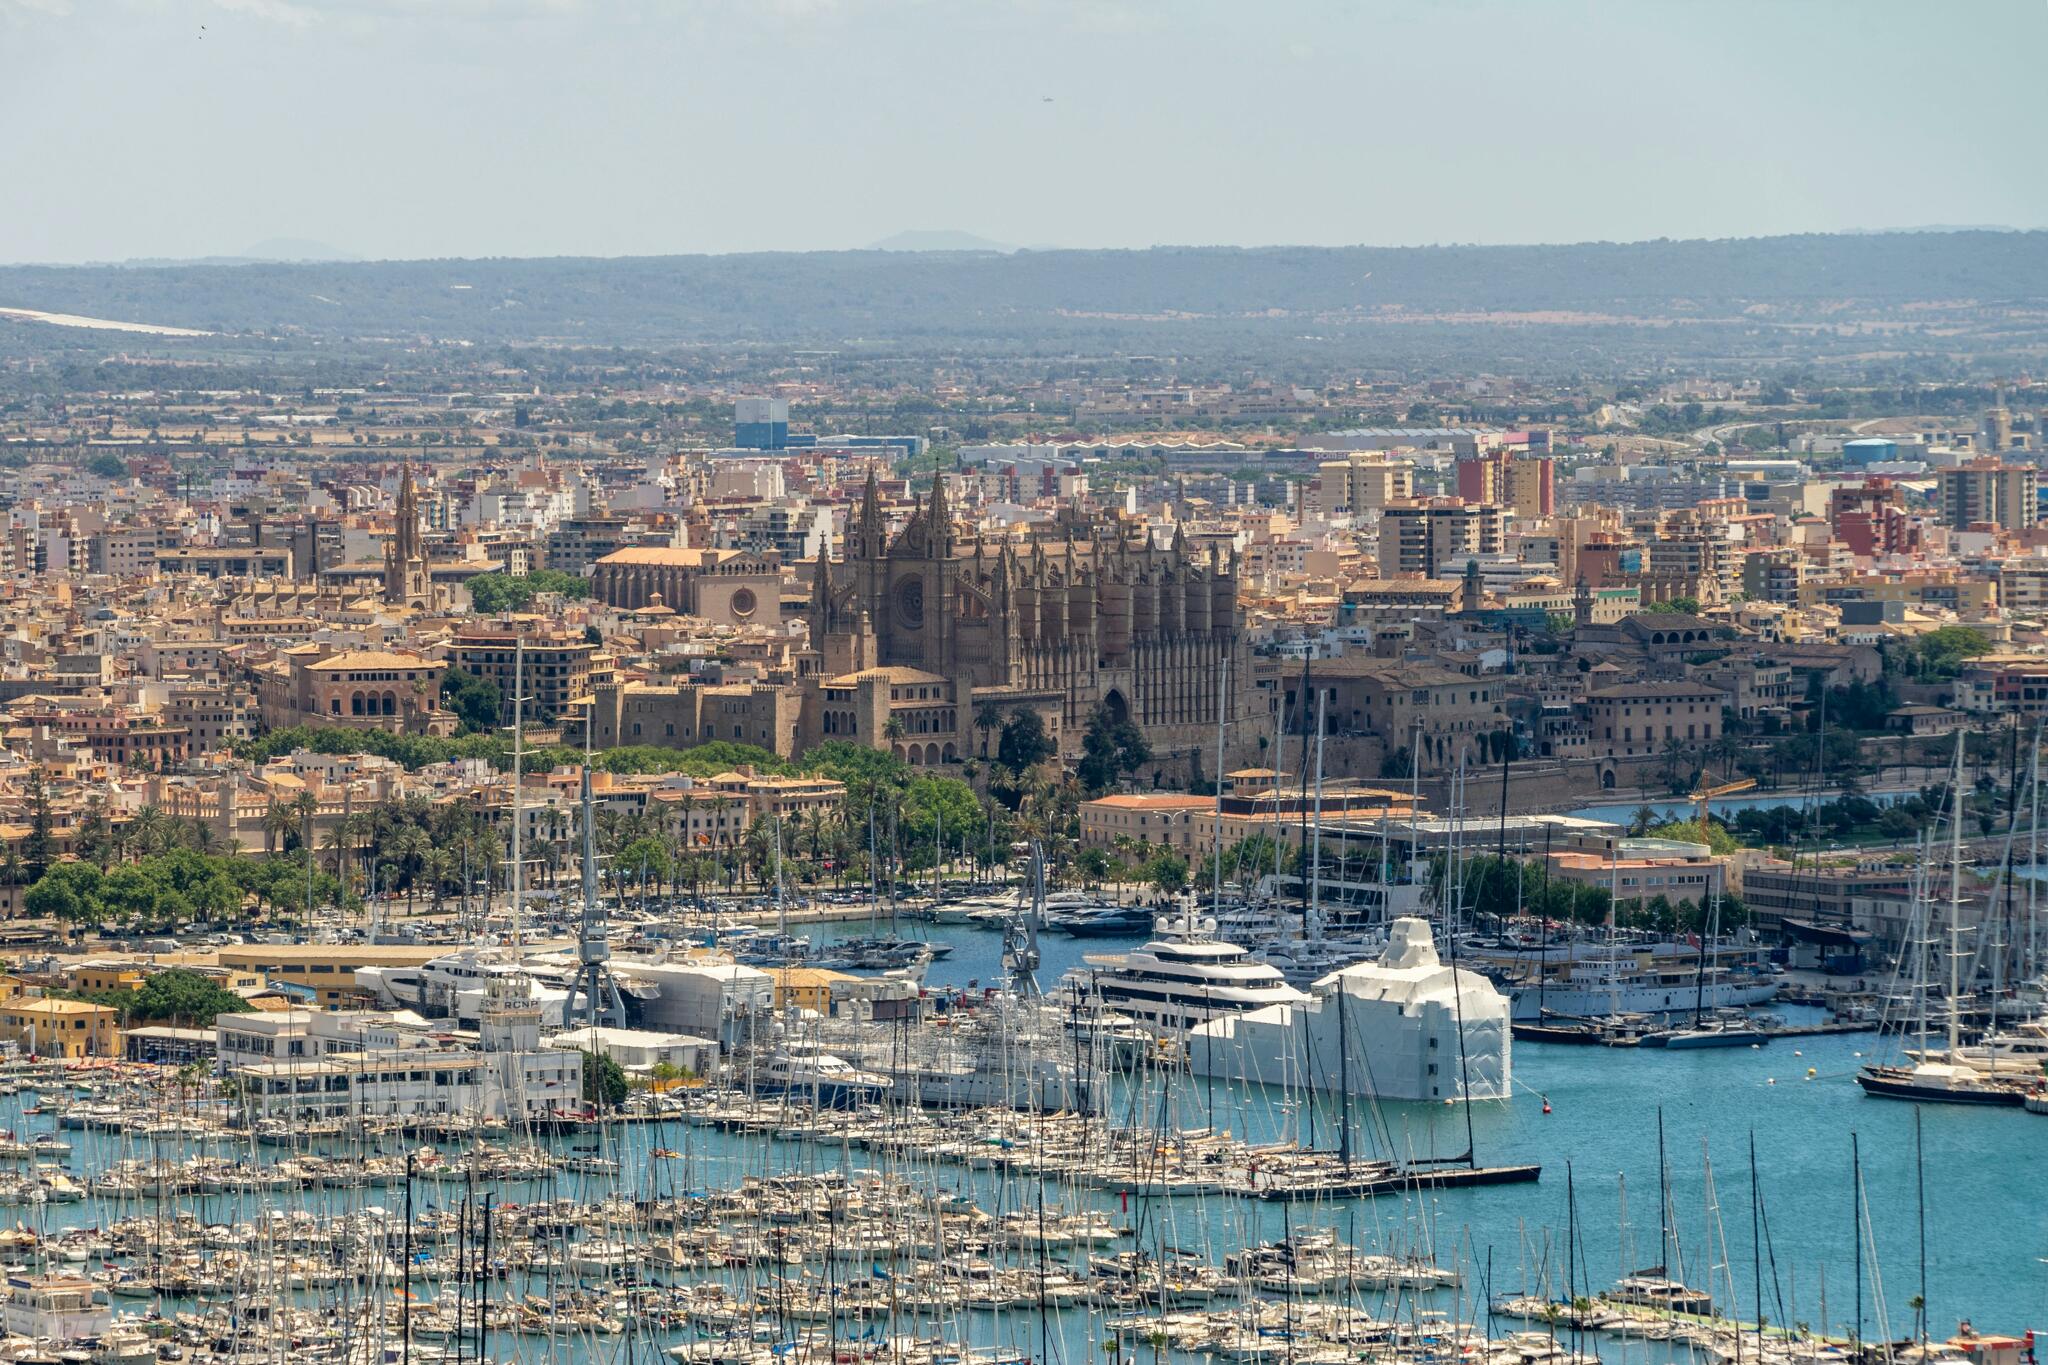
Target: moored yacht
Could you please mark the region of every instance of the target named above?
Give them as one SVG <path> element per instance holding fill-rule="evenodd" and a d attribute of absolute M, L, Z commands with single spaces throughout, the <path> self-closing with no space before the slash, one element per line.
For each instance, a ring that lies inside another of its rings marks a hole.
<path fill-rule="evenodd" d="M 758 1093 L 781 1093 L 835 1107 L 866 1102 L 887 1095 L 893 1084 L 887 1076 L 860 1070 L 841 1057 L 809 1047 L 793 1045 L 771 1058 L 753 1078 L 753 1085 Z"/>
<path fill-rule="evenodd" d="M 1620 1014 L 1667 1015 L 1735 1009 L 1766 1003 L 1777 995 L 1780 983 L 1775 976 L 1728 969 L 1651 960 L 1647 965 L 1627 947 L 1601 945 L 1570 961 L 1563 978 L 1517 986 L 1512 995 L 1515 1020 L 1535 1022 L 1549 1015 L 1588 1018 Z"/>
<path fill-rule="evenodd" d="M 1211 1019 L 1277 1005 L 1305 1002 L 1309 997 L 1286 982 L 1278 968 L 1257 960 L 1244 948 L 1209 937 L 1199 929 L 1176 936 L 1159 937 L 1123 954 L 1088 954 L 1081 987 L 1091 1000 L 1128 1018 L 1154 1036 L 1175 1037 Z"/>

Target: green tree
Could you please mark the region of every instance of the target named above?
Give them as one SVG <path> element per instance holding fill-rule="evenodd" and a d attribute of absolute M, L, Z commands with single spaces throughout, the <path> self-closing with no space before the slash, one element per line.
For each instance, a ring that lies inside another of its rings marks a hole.
<path fill-rule="evenodd" d="M 223 988 L 207 975 L 187 969 L 174 968 L 151 975 L 133 995 L 132 1003 L 126 1007 L 132 1018 L 191 1027 L 209 1027 L 218 1014 L 249 1012 L 253 1007 L 240 996 Z"/>
<path fill-rule="evenodd" d="M 1083 734 L 1081 758 L 1076 768 L 1076 778 L 1089 795 L 1099 795 L 1114 786 L 1123 776 L 1150 760 L 1151 751 L 1140 730 L 1127 718 L 1118 720 L 1105 705 L 1097 705 Z"/>
<path fill-rule="evenodd" d="M 1908 669 L 1921 679 L 1928 681 L 1946 681 L 1954 678 L 1967 660 L 1990 651 L 1993 646 L 1980 632 L 1959 626 L 1944 626 L 1916 637 L 1905 656 Z"/>
<path fill-rule="evenodd" d="M 98 866 L 88 862 L 63 863 L 51 868 L 30 886 L 24 897 L 24 907 L 31 916 L 59 919 L 74 924 L 96 923 L 101 913 L 99 892 L 103 878 Z"/>
<path fill-rule="evenodd" d="M 31 881 L 38 880 L 49 870 L 56 858 L 53 815 L 41 766 L 31 766 L 28 779 L 28 793 L 30 809 L 30 828 L 21 842 L 21 857 Z"/>
<path fill-rule="evenodd" d="M 585 1051 L 582 1096 L 585 1102 L 601 1109 L 615 1109 L 625 1101 L 629 1093 L 629 1084 L 624 1072 L 616 1061 L 596 1051 Z"/>
<path fill-rule="evenodd" d="M 478 575 L 467 582 L 473 608 L 483 614 L 525 611 L 541 593 L 554 593 L 573 599 L 588 598 L 590 591 L 589 580 L 558 571 L 537 570 L 523 576 L 498 573 Z"/>
<path fill-rule="evenodd" d="M 1013 773 L 1019 774 L 1054 756 L 1057 747 L 1047 734 L 1042 720 L 1035 711 L 1020 707 L 1012 711 L 1003 725 L 998 744 L 997 761 Z"/>
<path fill-rule="evenodd" d="M 1162 849 L 1147 860 L 1143 870 L 1144 880 L 1167 895 L 1177 895 L 1188 886 L 1189 863 L 1185 857 L 1169 849 Z"/>
<path fill-rule="evenodd" d="M 444 705 L 457 716 L 462 734 L 495 733 L 499 723 L 502 698 L 497 686 L 452 664 L 447 668 L 441 680 L 440 693 Z"/>
<path fill-rule="evenodd" d="M 1004 720 L 999 706 L 992 701 L 984 700 L 975 708 L 973 724 L 981 733 L 981 754 L 984 759 L 989 756 L 990 736 L 1004 725 Z"/>

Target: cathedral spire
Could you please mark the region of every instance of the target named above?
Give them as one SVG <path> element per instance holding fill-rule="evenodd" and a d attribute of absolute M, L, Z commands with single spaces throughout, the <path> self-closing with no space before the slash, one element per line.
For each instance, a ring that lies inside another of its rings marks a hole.
<path fill-rule="evenodd" d="M 814 571 L 813 588 L 813 604 L 828 609 L 832 590 L 830 571 L 830 557 L 829 550 L 821 548 Z"/>
<path fill-rule="evenodd" d="M 870 466 L 862 496 L 858 520 L 859 536 L 862 558 L 879 558 L 883 552 L 883 526 L 877 479 L 873 467 Z"/>
<path fill-rule="evenodd" d="M 952 525 L 946 497 L 944 475 L 935 471 L 934 483 L 928 511 L 927 544 L 929 557 L 937 558 L 949 556 L 952 545 Z"/>

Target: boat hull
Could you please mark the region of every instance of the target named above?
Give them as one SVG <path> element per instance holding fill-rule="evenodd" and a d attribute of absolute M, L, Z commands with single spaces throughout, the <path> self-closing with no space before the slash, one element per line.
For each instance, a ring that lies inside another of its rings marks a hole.
<path fill-rule="evenodd" d="M 1993 1087 L 1959 1088 L 1921 1084 L 1906 1078 L 1864 1072 L 1857 1075 L 1857 1082 L 1865 1093 L 1876 1097 L 1915 1101 L 1964 1105 L 2018 1107 L 2024 1104 L 2026 1096 L 2018 1090 Z"/>

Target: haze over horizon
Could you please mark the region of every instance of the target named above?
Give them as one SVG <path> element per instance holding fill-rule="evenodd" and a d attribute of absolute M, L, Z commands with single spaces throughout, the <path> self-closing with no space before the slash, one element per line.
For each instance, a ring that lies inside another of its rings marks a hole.
<path fill-rule="evenodd" d="M 618 256 L 857 248 L 912 232 L 1067 246 L 1540 244 L 1914 228 L 1929 223 L 2048 225 L 2048 186 L 2023 171 L 2048 122 L 2032 93 L 2032 56 L 2048 38 L 2048 7 L 2016 0 L 1951 10 L 1884 1 L 1713 5 L 1592 0 L 1537 6 L 1482 0 L 1410 5 L 1041 0 L 953 8 L 926 0 L 790 0 L 726 7 L 639 0 L 0 0 L 0 43 L 11 55 L 0 111 L 21 135 L 0 150 L 0 171 L 26 209 L 0 219 L 0 262 L 71 262 L 233 256 L 269 238 L 319 243 L 349 257 Z M 1944 99 L 1937 78 L 1963 62 L 1971 73 L 1969 100 Z"/>

